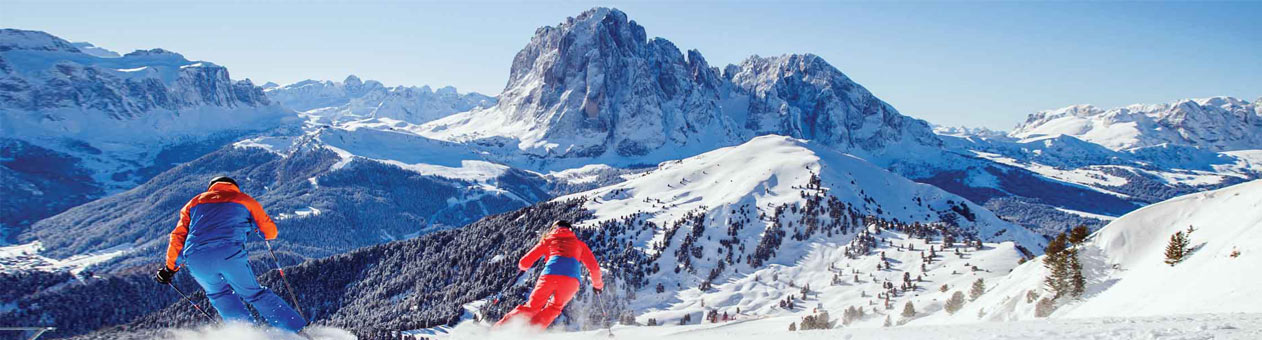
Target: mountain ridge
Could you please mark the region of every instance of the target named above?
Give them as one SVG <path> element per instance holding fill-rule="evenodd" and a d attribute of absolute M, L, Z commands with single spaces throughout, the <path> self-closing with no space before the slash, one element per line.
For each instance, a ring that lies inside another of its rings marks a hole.
<path fill-rule="evenodd" d="M 291 84 L 266 86 L 264 91 L 269 98 L 287 107 L 306 114 L 309 120 L 322 124 L 336 124 L 365 119 L 383 119 L 396 120 L 412 124 L 421 124 L 448 115 L 494 104 L 495 98 L 472 92 L 461 94 L 454 87 L 448 86 L 435 90 L 427 86 L 386 86 L 375 80 L 365 81 L 354 75 L 350 75 L 340 82 L 330 81 L 305 80 Z"/>
<path fill-rule="evenodd" d="M 1262 97 L 1253 102 L 1225 96 L 1184 99 L 1162 104 L 1137 104 L 1108 109 L 1099 108 L 1091 105 L 1075 105 L 1057 109 L 1041 111 L 1032 114 L 1011 132 L 1012 137 L 1021 139 L 1060 134 L 1070 135 L 1120 151 L 1168 144 L 1199 147 L 1215 151 L 1230 151 L 1262 148 Z"/>
<path fill-rule="evenodd" d="M 7 233 L 70 207 L 104 195 L 128 189 L 173 166 L 191 160 L 237 138 L 299 123 L 296 114 L 269 101 L 250 80 L 231 80 L 227 69 L 209 62 L 187 60 L 180 54 L 161 49 L 139 50 L 117 57 L 103 57 L 86 53 L 65 40 L 44 32 L 4 29 L 0 31 L 0 147 L 0 177 L 7 181 L 0 191 L 17 202 L 0 207 L 0 227 Z"/>

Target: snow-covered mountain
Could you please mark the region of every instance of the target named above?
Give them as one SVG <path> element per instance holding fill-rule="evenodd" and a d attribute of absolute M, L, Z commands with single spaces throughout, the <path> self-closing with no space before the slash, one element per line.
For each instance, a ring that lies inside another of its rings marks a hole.
<path fill-rule="evenodd" d="M 476 93 L 461 94 L 454 88 L 449 86 L 434 90 L 427 86 L 418 87 L 402 86 L 388 87 L 375 80 L 363 81 L 351 74 L 342 82 L 308 80 L 282 86 L 277 85 L 265 86 L 265 92 L 268 97 L 284 106 L 305 113 L 314 123 L 333 124 L 362 119 L 385 118 L 413 124 L 419 124 L 455 113 L 495 105 L 495 98 Z"/>
<path fill-rule="evenodd" d="M 847 307 L 867 305 L 880 294 L 890 294 L 892 299 L 922 295 L 942 283 L 957 284 L 976 276 L 973 265 L 1000 275 L 1028 252 L 1041 252 L 1043 239 L 1031 231 L 1001 219 L 983 207 L 935 187 L 911 181 L 851 155 L 842 154 L 823 144 L 778 136 L 761 136 L 739 146 L 723 148 L 676 162 L 669 162 L 626 182 L 557 199 L 582 199 L 591 217 L 577 224 L 591 229 L 580 233 L 593 243 L 625 252 L 605 255 L 608 270 L 623 280 L 613 294 L 624 299 L 615 305 L 643 324 L 649 318 L 672 324 L 687 315 L 699 322 L 706 311 L 737 313 L 741 318 L 802 316 L 817 306 L 838 312 Z M 968 255 L 927 258 L 931 245 L 944 254 L 957 246 Z M 777 303 L 791 296 L 807 296 L 789 308 Z M 888 283 L 909 284 L 908 289 L 895 291 Z M 637 251 L 627 255 L 626 246 Z M 913 291 L 911 281 L 921 285 Z M 975 244 L 987 242 L 980 250 Z"/>
<path fill-rule="evenodd" d="M 490 158 L 525 169 L 551 172 L 598 164 L 620 167 L 640 167 L 688 157 L 722 147 L 736 145 L 760 135 L 775 134 L 805 139 L 855 155 L 908 178 L 933 184 L 983 204 L 998 197 L 1011 204 L 1001 205 L 1007 216 L 1028 226 L 1057 231 L 1084 221 L 1077 218 L 1048 218 L 1062 208 L 1115 217 L 1138 206 L 1119 197 L 981 157 L 964 148 L 951 148 L 926 122 L 903 115 L 819 57 L 808 54 L 750 58 L 722 69 L 710 66 L 697 50 L 682 52 L 664 38 L 648 38 L 643 28 L 616 9 L 595 8 L 554 26 L 540 28 L 514 59 L 508 83 L 496 106 L 459 113 L 418 126 L 385 125 L 436 139 L 467 143 L 487 153 Z M 1051 196 L 1076 196 L 1078 204 Z"/>
<path fill-rule="evenodd" d="M 1043 239 L 1027 230 L 1002 220 L 978 205 L 929 185 L 916 183 L 822 144 L 781 136 L 762 136 L 745 143 L 662 165 L 617 184 L 558 198 L 504 214 L 491 216 L 461 228 L 441 231 L 306 263 L 286 270 L 286 276 L 305 283 L 297 294 L 324 325 L 353 328 L 355 334 L 373 339 L 397 332 L 460 321 L 466 306 L 505 290 L 502 303 L 470 308 L 494 315 L 521 301 L 520 292 L 529 287 L 510 282 L 516 269 L 506 260 L 520 256 L 537 237 L 536 232 L 555 219 L 571 219 L 605 265 L 611 315 L 631 314 L 642 323 L 650 317 L 672 324 L 684 315 L 717 308 L 734 313 L 739 306 L 742 318 L 800 316 L 820 301 L 833 306 L 867 300 L 886 290 L 886 280 L 901 280 L 903 272 L 927 270 L 927 282 L 950 282 L 953 286 L 976 266 L 983 275 L 999 276 L 1025 255 L 1019 246 L 1039 252 Z M 175 304 L 128 326 L 126 332 L 196 320 Z M 589 291 L 584 291 L 570 309 L 569 322 L 576 327 L 597 314 Z M 776 302 L 798 293 L 809 284 L 809 305 L 799 301 L 798 307 L 779 307 Z M 940 244 L 945 236 L 969 255 L 956 257 Z M 972 251 L 980 240 L 995 241 Z M 928 261 L 931 243 L 938 253 Z M 331 304 L 328 296 L 347 297 Z M 922 283 L 918 293 L 934 288 Z M 279 279 L 268 273 L 263 282 Z M 122 336 L 109 332 L 98 336 Z"/>
<path fill-rule="evenodd" d="M 1220 189 L 1186 195 L 1142 208 L 1116 219 L 1090 237 L 1079 250 L 1087 284 L 1083 298 L 1056 302 L 1052 318 L 1071 318 L 1123 316 L 1184 315 L 1206 313 L 1260 313 L 1256 289 L 1262 258 L 1257 255 L 1262 241 L 1262 179 Z M 1042 256 L 1017 267 L 1001 280 L 994 281 L 994 288 L 951 318 L 944 315 L 928 322 L 995 321 L 1033 319 L 1037 303 L 1026 296 L 1049 296 L 1043 279 L 1048 273 Z M 1174 266 L 1165 263 L 1165 249 L 1174 233 L 1195 228 L 1190 235 L 1191 253 Z"/>
<path fill-rule="evenodd" d="M 721 70 L 710 66 L 698 51 L 682 52 L 664 38 L 647 38 L 644 28 L 617 9 L 594 8 L 555 26 L 542 27 L 515 57 L 507 85 L 495 106 L 454 115 L 423 125 L 418 132 L 433 138 L 456 141 L 474 141 L 488 145 L 503 145 L 538 157 L 635 158 L 647 163 L 690 156 L 719 147 L 739 144 L 756 135 L 775 134 L 804 138 L 849 150 L 878 152 L 897 144 L 936 146 L 940 143 L 926 123 L 903 115 L 815 55 L 788 55 L 764 58 L 756 56 Z"/>
<path fill-rule="evenodd" d="M 62 39 L 43 32 L 5 29 L 0 30 L 0 147 L 0 178 L 5 179 L 0 191 L 15 202 L 0 208 L 0 225 L 19 227 L 101 195 L 128 189 L 177 164 L 189 161 L 247 134 L 272 129 L 298 119 L 292 112 L 273 103 L 250 80 L 233 81 L 225 68 L 209 62 L 189 60 L 176 53 L 160 49 L 140 50 L 117 57 L 92 49 L 90 54 Z"/>
<path fill-rule="evenodd" d="M 123 265 L 97 266 L 96 271 L 103 272 L 153 260 L 148 255 L 166 245 L 173 212 L 204 188 L 204 182 L 212 176 L 227 174 L 239 180 L 245 191 L 261 202 L 288 236 L 286 246 L 297 256 L 312 258 L 329 256 L 361 247 L 461 226 L 487 215 L 515 209 L 549 198 L 546 180 L 540 175 L 485 161 L 465 147 L 409 134 L 371 129 L 322 128 L 296 136 L 267 136 L 240 141 L 163 173 L 132 190 L 78 206 L 33 224 L 30 231 L 16 235 L 19 243 L 40 242 L 45 250 L 40 254 L 60 258 L 124 247 L 129 250 L 118 258 Z M 156 203 L 131 208 L 137 201 Z"/>
<path fill-rule="evenodd" d="M 1180 133 L 1172 134 L 1170 126 L 1153 123 L 1159 116 L 1166 123 L 1178 120 L 1198 131 L 1236 131 L 1259 120 L 1252 113 L 1257 106 L 1226 97 L 1183 101 L 1179 104 L 1146 106 L 1139 105 L 1102 112 L 1087 105 L 1038 113 L 1011 135 L 983 129 L 951 128 L 936 129 L 949 152 L 987 161 L 990 165 L 974 162 L 961 162 L 956 164 L 973 164 L 956 171 L 943 171 L 919 180 L 937 185 L 981 203 L 1002 216 L 1052 235 L 1074 225 L 1083 224 L 1099 226 L 1137 207 L 1158 202 L 1189 193 L 1215 189 L 1262 177 L 1258 146 L 1245 143 L 1253 135 L 1231 132 L 1244 137 L 1233 142 L 1241 150 L 1221 151 L 1209 144 L 1184 140 L 1155 143 L 1156 137 L 1184 135 Z M 996 165 L 1029 172 L 1044 182 L 1060 182 L 1067 188 L 1079 188 L 1097 196 L 1089 199 L 1059 190 L 1040 190 L 1020 192 L 1014 185 L 1024 186 L 1027 181 L 1013 183 L 991 168 Z M 1106 125 L 1109 131 L 1127 131 L 1133 137 L 1157 144 L 1144 145 L 1140 144 L 1110 145 L 1120 139 L 1099 139 L 1105 130 L 1090 130 Z M 1041 131 L 1080 123 L 1086 133 L 1032 133 L 1028 129 Z M 1110 202 L 1093 207 L 1078 205 L 1074 202 Z M 1205 119 L 1216 114 L 1220 118 L 1236 116 L 1241 120 Z M 993 189 L 1015 195 L 991 195 Z M 1195 103 L 1216 103 L 1220 106 L 1199 106 Z M 1078 196 L 1068 201 L 1056 201 L 1061 198 Z"/>
<path fill-rule="evenodd" d="M 1252 102 L 1230 97 L 1209 97 L 1211 98 L 1187 99 L 1165 104 L 1145 105 L 1138 104 L 1119 108 L 1103 109 L 1088 105 L 1078 105 L 1031 114 L 1024 123 L 1019 124 L 1010 135 L 1016 138 L 1029 138 L 1043 136 L 1069 135 L 1116 150 L 1125 150 L 1157 146 L 1165 144 L 1198 147 L 1214 151 L 1227 151 L 1253 149 L 1262 149 L 1262 98 Z"/>

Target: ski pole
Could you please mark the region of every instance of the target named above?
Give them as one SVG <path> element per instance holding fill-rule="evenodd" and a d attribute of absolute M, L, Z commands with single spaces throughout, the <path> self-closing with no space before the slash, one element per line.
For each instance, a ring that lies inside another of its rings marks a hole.
<path fill-rule="evenodd" d="M 196 303 L 192 300 L 172 283 L 168 283 L 168 287 L 169 286 L 179 294 L 183 299 L 187 301 L 198 311 L 208 319 L 213 321 L 214 319 L 210 314 L 203 309 Z"/>
<path fill-rule="evenodd" d="M 602 294 L 596 291 L 594 294 L 596 298 L 595 301 L 600 307 L 605 320 L 605 322 L 609 322 L 609 315 L 607 312 L 606 308 L 602 302 L 600 297 Z M 607 332 L 608 337 L 612 338 L 615 336 L 612 332 L 612 323 L 610 323 L 607 328 Z"/>
<path fill-rule="evenodd" d="M 298 302 L 295 292 L 286 276 L 284 271 L 279 262 L 279 260 L 270 244 L 270 240 L 264 239 L 264 241 L 280 275 L 285 286 L 289 296 L 293 303 L 293 306 L 305 322 L 309 323 Z"/>

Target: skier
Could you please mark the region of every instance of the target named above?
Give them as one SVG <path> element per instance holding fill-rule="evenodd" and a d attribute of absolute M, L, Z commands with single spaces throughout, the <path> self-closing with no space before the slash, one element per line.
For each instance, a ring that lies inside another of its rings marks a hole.
<path fill-rule="evenodd" d="M 512 319 L 521 318 L 527 320 L 532 325 L 545 330 L 560 315 L 564 307 L 578 291 L 580 282 L 580 263 L 588 269 L 594 291 L 599 294 L 604 287 L 599 266 L 589 247 L 574 234 L 568 221 L 561 220 L 555 222 L 539 241 L 519 262 L 519 269 L 523 272 L 527 270 L 539 259 L 547 255 L 547 260 L 543 272 L 526 302 L 504 316 L 495 326 L 499 327 Z"/>
<path fill-rule="evenodd" d="M 266 240 L 276 239 L 278 233 L 276 226 L 255 200 L 241 192 L 233 178 L 220 176 L 212 179 L 206 191 L 190 200 L 181 210 L 179 222 L 171 234 L 164 267 L 157 272 L 155 280 L 163 284 L 169 284 L 176 273 L 184 264 L 188 267 L 192 276 L 203 288 L 212 305 L 225 321 L 252 323 L 253 317 L 242 301 L 249 303 L 271 326 L 296 333 L 306 325 L 306 321 L 279 297 L 267 288 L 261 287 L 250 267 L 244 246 L 248 233 L 258 230 Z"/>

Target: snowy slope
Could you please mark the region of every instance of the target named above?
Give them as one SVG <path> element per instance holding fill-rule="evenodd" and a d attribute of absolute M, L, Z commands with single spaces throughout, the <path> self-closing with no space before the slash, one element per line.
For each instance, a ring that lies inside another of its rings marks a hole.
<path fill-rule="evenodd" d="M 770 135 L 755 138 L 739 146 L 722 148 L 683 160 L 666 162 L 657 168 L 625 182 L 592 191 L 556 198 L 561 201 L 575 196 L 596 197 L 589 205 L 598 221 L 646 211 L 652 216 L 646 220 L 660 224 L 679 218 L 689 211 L 700 208 L 721 212 L 725 206 L 751 205 L 761 207 L 798 203 L 803 199 L 800 194 L 813 173 L 818 175 L 831 195 L 857 208 L 859 212 L 891 220 L 928 223 L 938 221 L 939 213 L 966 200 L 931 186 L 912 182 L 860 159 L 814 143 L 782 136 Z M 977 210 L 976 221 L 960 221 L 962 227 L 975 229 L 984 240 L 1015 240 L 1029 247 L 1038 247 L 1041 242 L 1019 228 L 996 218 L 978 206 L 969 206 Z"/>
<path fill-rule="evenodd" d="M 1186 99 L 1170 103 L 1151 105 L 1135 105 L 1107 110 L 1088 105 L 1076 105 L 1054 110 L 1043 111 L 1030 115 L 1024 123 L 1018 125 L 1010 135 L 1016 138 L 1028 138 L 1040 136 L 1070 135 L 1117 150 L 1122 150 L 1167 144 L 1188 145 L 1218 151 L 1250 149 L 1262 149 L 1262 105 L 1230 97 L 1211 97 L 1209 98 Z"/>
<path fill-rule="evenodd" d="M 416 87 L 402 86 L 388 87 L 374 80 L 363 81 L 351 74 L 342 82 L 307 80 L 288 85 L 268 87 L 265 91 L 268 97 L 286 107 L 305 113 L 311 121 L 324 124 L 334 124 L 361 119 L 388 118 L 415 124 L 419 124 L 455 113 L 493 105 L 495 98 L 475 93 L 460 94 L 453 87 L 444 87 L 434 91 L 428 86 Z"/>
<path fill-rule="evenodd" d="M 858 158 L 809 142 L 781 136 L 762 136 L 738 146 L 723 148 L 679 161 L 669 162 L 619 184 L 559 198 L 557 202 L 586 197 L 585 207 L 593 217 L 579 222 L 581 232 L 610 256 L 605 263 L 622 263 L 626 249 L 608 248 L 604 245 L 632 246 L 639 255 L 624 258 L 632 265 L 611 264 L 607 271 L 622 281 L 625 300 L 618 303 L 643 323 L 649 318 L 673 324 L 685 315 L 718 310 L 733 313 L 739 308 L 742 318 L 804 316 L 817 305 L 837 313 L 848 306 L 870 306 L 886 281 L 901 283 L 904 271 L 922 277 L 919 289 L 890 299 L 898 308 L 911 299 L 930 309 L 944 297 L 932 290 L 942 284 L 965 286 L 976 278 L 1000 277 L 1023 256 L 1017 244 L 1039 252 L 1042 239 L 1023 228 L 1001 220 L 985 209 L 932 186 L 912 182 Z M 936 230 L 948 230 L 957 240 L 978 239 L 988 241 L 984 248 L 962 247 L 963 256 L 941 254 L 929 263 L 921 256 L 932 245 L 944 253 L 941 237 L 919 234 L 930 229 L 929 235 L 939 235 Z M 807 302 L 799 302 L 799 308 L 780 308 L 777 301 L 799 293 L 805 285 L 811 288 Z M 892 266 L 879 271 L 875 269 L 885 255 Z M 879 323 L 882 319 L 868 318 L 863 323 Z M 844 278 L 845 284 L 834 282 L 834 275 Z M 850 278 L 861 275 L 859 283 Z"/>
<path fill-rule="evenodd" d="M 1262 312 L 1255 289 L 1250 283 L 1259 281 L 1258 273 L 1253 269 L 1262 268 L 1262 257 L 1257 256 L 1262 247 L 1262 181 L 1255 181 L 1219 190 L 1189 195 L 1147 207 L 1122 217 L 1094 235 L 1091 245 L 1103 253 L 1105 263 L 1118 268 L 1108 276 L 1118 280 L 1102 292 L 1062 315 L 1071 317 L 1086 316 L 1156 315 L 1220 312 Z M 1164 250 L 1170 235 L 1189 226 L 1198 228 L 1191 236 L 1194 253 L 1174 267 L 1163 264 Z M 1234 257 L 1230 254 L 1236 251 L 1242 255 Z"/>
<path fill-rule="evenodd" d="M 1118 218 L 1091 236 L 1081 253 L 1087 282 L 1086 293 L 1080 301 L 1063 302 L 1051 317 L 1064 318 L 1174 315 L 1231 312 L 1262 313 L 1254 284 L 1259 280 L 1256 270 L 1262 263 L 1257 254 L 1262 237 L 1262 179 L 1217 190 L 1186 195 L 1142 208 Z M 1041 257 L 1016 268 L 991 291 L 951 319 L 941 318 L 930 323 L 958 322 L 962 320 L 1020 320 L 1033 318 L 1034 304 L 1025 298 L 1028 293 L 1037 296 L 1047 295 L 1041 281 L 1046 274 Z M 1164 250 L 1172 233 L 1195 226 L 1191 245 L 1197 249 L 1182 262 L 1173 267 L 1164 263 Z M 1230 255 L 1239 250 L 1239 256 Z"/>
<path fill-rule="evenodd" d="M 675 339 L 702 340 L 765 340 L 771 338 L 787 338 L 807 340 L 928 339 L 1056 340 L 1065 339 L 1127 340 L 1138 339 L 1200 339 L 1247 340 L 1262 336 L 1262 314 L 1208 314 L 1207 315 L 1123 318 L 1104 318 L 1065 320 L 1061 319 L 994 323 L 972 323 L 948 325 L 908 326 L 888 328 L 840 328 L 831 330 L 786 332 L 788 323 L 801 320 L 785 318 L 679 326 L 673 325 L 650 327 L 617 325 L 610 331 L 599 329 L 571 332 L 539 332 L 517 329 L 489 331 L 482 325 L 464 323 L 454 327 L 442 327 L 440 332 L 416 332 L 403 334 L 417 337 L 404 339 L 501 340 L 516 340 L 525 338 L 545 340 L 587 340 L 607 337 L 610 332 L 617 339 L 642 340 Z M 295 339 L 330 340 L 360 339 L 345 330 L 314 325 L 304 332 L 306 337 L 286 336 L 276 331 L 238 325 L 143 330 L 75 339 L 145 339 L 210 340 L 221 339 L 254 340 Z"/>
<path fill-rule="evenodd" d="M 28 244 L 0 247 L 0 273 L 14 273 L 33 270 L 40 271 L 68 271 L 77 276 L 80 272 L 93 265 L 108 261 L 131 251 L 130 247 L 120 246 L 91 253 L 73 256 L 65 259 L 56 259 L 40 256 L 39 253 L 42 249 L 42 245 L 38 242 L 33 242 Z"/>

